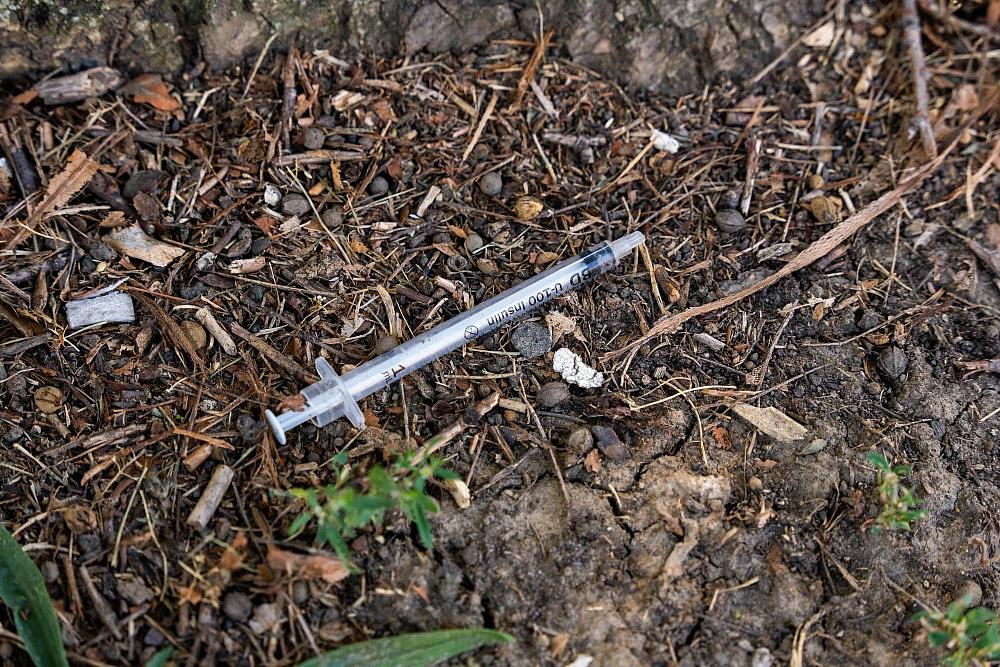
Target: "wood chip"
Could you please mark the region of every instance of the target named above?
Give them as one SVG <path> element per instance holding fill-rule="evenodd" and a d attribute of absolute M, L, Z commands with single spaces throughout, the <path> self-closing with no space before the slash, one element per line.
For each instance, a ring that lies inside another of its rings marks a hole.
<path fill-rule="evenodd" d="M 134 224 L 128 227 L 117 229 L 104 236 L 104 241 L 113 247 L 117 251 L 130 257 L 142 260 L 159 267 L 165 267 L 185 253 L 183 249 L 158 240 L 150 236 L 137 225 Z"/>
<path fill-rule="evenodd" d="M 299 578 L 311 580 L 319 579 L 328 583 L 336 583 L 344 579 L 349 575 L 349 571 L 340 559 L 334 556 L 321 553 L 306 555 L 299 554 L 281 549 L 269 544 L 266 559 L 268 567 L 275 572 L 282 572 L 289 576 Z"/>
<path fill-rule="evenodd" d="M 130 323 L 135 321 L 134 307 L 132 298 L 126 293 L 118 291 L 91 298 L 69 301 L 66 305 L 66 317 L 69 329 L 76 329 L 96 324 L 117 323 Z"/>
<path fill-rule="evenodd" d="M 216 340 L 227 355 L 233 356 L 237 356 L 237 350 L 235 342 L 230 335 L 216 319 L 212 313 L 207 308 L 203 307 L 195 312 L 195 317 L 205 328 L 209 335 Z"/>
<path fill-rule="evenodd" d="M 214 470 L 212 476 L 195 506 L 186 520 L 187 525 L 191 526 L 198 530 L 204 530 L 214 515 L 219 506 L 235 475 L 234 470 L 226 465 L 219 465 Z"/>
<path fill-rule="evenodd" d="M 803 439 L 808 433 L 808 429 L 791 418 L 773 406 L 762 408 L 743 403 L 738 403 L 733 406 L 733 410 L 744 419 L 763 433 L 780 442 L 790 442 Z"/>
<path fill-rule="evenodd" d="M 78 73 L 66 76 L 53 78 L 38 84 L 34 89 L 46 105 L 58 105 L 77 102 L 90 98 L 99 97 L 107 92 L 120 86 L 124 79 L 118 71 L 109 67 L 96 67 Z"/>

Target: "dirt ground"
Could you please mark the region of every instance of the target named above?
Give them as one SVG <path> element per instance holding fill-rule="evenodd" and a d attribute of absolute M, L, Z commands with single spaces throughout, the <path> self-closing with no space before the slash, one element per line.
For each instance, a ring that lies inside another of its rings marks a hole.
<path fill-rule="evenodd" d="M 725 82 L 684 98 L 637 96 L 559 57 L 558 37 L 537 70 L 526 69 L 537 44 L 505 41 L 468 56 L 339 62 L 326 54 L 268 55 L 257 68 L 218 75 L 196 70 L 170 83 L 179 109 L 160 110 L 128 90 L 65 106 L 4 102 L 1 116 L 9 142 L 21 142 L 40 175 L 51 181 L 78 148 L 101 165 L 95 181 L 0 258 L 1 517 L 44 573 L 75 662 L 134 666 L 171 644 L 176 664 L 291 664 L 343 643 L 415 630 L 483 626 L 509 631 L 516 642 L 474 654 L 474 663 L 634 665 L 934 665 L 938 660 L 913 619 L 921 604 L 943 606 L 967 592 L 992 609 L 1000 605 L 997 430 L 1000 390 L 996 375 L 968 363 L 1000 357 L 999 279 L 964 240 L 1000 251 L 995 110 L 975 121 L 935 175 L 825 258 L 764 290 L 620 356 L 612 354 L 643 334 L 658 317 L 715 300 L 764 278 L 925 161 L 909 135 L 912 80 L 892 11 L 874 3 L 842 3 L 813 26 L 817 31 L 756 83 Z M 278 447 L 261 416 L 303 386 L 299 371 L 321 355 L 342 370 L 465 309 L 595 243 L 638 230 L 647 234 L 646 251 L 530 318 L 558 311 L 577 326 L 532 359 L 519 353 L 510 325 L 363 401 L 368 428 L 302 426 Z M 472 489 L 467 510 L 440 487 L 430 552 L 400 516 L 351 544 L 360 572 L 336 584 L 267 568 L 268 546 L 307 554 L 314 534 L 286 537 L 298 507 L 276 491 L 325 483 L 331 457 L 345 449 L 363 467 L 425 442 L 495 391 L 506 401 L 438 451 Z M 925 16 L 931 100 L 941 148 L 997 86 L 987 39 Z M 908 532 L 871 532 L 879 504 L 868 451 L 915 469 L 907 479 L 929 513 Z M 64 302 L 119 281 L 136 306 L 136 322 L 69 330 Z M 101 239 L 115 228 L 135 224 L 183 253 L 159 268 Z M 607 375 L 599 389 L 553 385 L 552 350 L 567 346 Z M 805 427 L 806 436 L 776 441 L 734 413 L 735 402 L 775 408 Z M 185 523 L 214 471 L 226 463 L 237 477 L 204 531 Z M 5 244 L 28 216 L 15 180 L 0 184 Z M 205 307 L 238 344 L 231 355 L 194 318 Z M 513 201 L 524 193 L 541 199 L 544 212 L 530 221 L 512 216 Z M 9 632 L 0 653 L 17 664 L 26 660 Z M 320 128 L 323 154 L 306 151 L 307 128 Z M 678 139 L 677 153 L 660 150 L 654 129 Z M 281 202 L 265 202 L 267 185 L 278 188 Z M 283 105 L 289 75 L 297 97 Z M 749 195 L 746 218 L 733 211 Z"/>

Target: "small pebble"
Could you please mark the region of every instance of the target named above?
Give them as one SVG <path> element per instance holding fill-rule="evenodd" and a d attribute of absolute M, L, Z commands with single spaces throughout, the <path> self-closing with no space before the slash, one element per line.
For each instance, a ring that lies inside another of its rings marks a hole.
<path fill-rule="evenodd" d="M 973 607 L 978 606 L 982 600 L 983 596 L 983 592 L 981 587 L 975 580 L 965 580 L 956 592 L 955 597 L 955 602 L 965 598 L 969 602 L 968 606 Z"/>
<path fill-rule="evenodd" d="M 41 568 L 44 579 L 47 584 L 51 584 L 58 580 L 60 576 L 60 571 L 58 566 L 52 561 L 45 561 Z"/>
<path fill-rule="evenodd" d="M 522 356 L 528 359 L 540 357 L 550 350 L 553 342 L 548 328 L 535 322 L 524 322 L 515 329 L 511 337 L 512 344 Z"/>
<path fill-rule="evenodd" d="M 475 233 L 470 233 L 466 238 L 464 242 L 465 248 L 470 254 L 474 253 L 482 248 L 484 244 L 482 237 Z"/>
<path fill-rule="evenodd" d="M 383 336 L 376 342 L 374 350 L 377 355 L 383 354 L 391 350 L 399 345 L 398 339 L 394 335 L 388 334 Z"/>
<path fill-rule="evenodd" d="M 490 154 L 490 149 L 487 144 L 480 142 L 472 149 L 471 157 L 475 160 L 480 161 L 486 159 Z"/>
<path fill-rule="evenodd" d="M 269 183 L 265 185 L 264 195 L 263 195 L 265 203 L 270 206 L 276 206 L 281 200 L 281 191 L 274 185 Z"/>
<path fill-rule="evenodd" d="M 724 209 L 717 212 L 715 218 L 715 225 L 722 231 L 726 233 L 738 233 L 744 230 L 746 226 L 745 218 L 737 211 L 733 209 Z"/>
<path fill-rule="evenodd" d="M 467 268 L 469 264 L 468 260 L 461 255 L 455 255 L 447 259 L 446 265 L 453 271 L 461 271 Z"/>
<path fill-rule="evenodd" d="M 158 170 L 140 170 L 133 173 L 128 179 L 122 188 L 121 193 L 127 199 L 131 200 L 134 196 L 140 192 L 147 192 L 155 189 L 166 176 L 165 172 Z"/>
<path fill-rule="evenodd" d="M 570 398 L 570 392 L 568 386 L 562 382 L 551 382 L 542 386 L 536 397 L 537 402 L 542 406 L 547 408 L 551 408 L 556 406 Z"/>
<path fill-rule="evenodd" d="M 224 596 L 223 603 L 223 613 L 232 620 L 239 622 L 244 622 L 249 618 L 253 608 L 252 602 L 246 594 L 236 591 L 231 591 Z"/>
<path fill-rule="evenodd" d="M 96 261 L 103 261 L 108 262 L 114 260 L 118 255 L 112 247 L 102 241 L 95 241 L 87 250 L 87 254 Z"/>
<path fill-rule="evenodd" d="M 594 443 L 594 438 L 589 428 L 585 427 L 581 427 L 574 430 L 570 435 L 567 442 L 570 450 L 578 453 L 582 453 L 591 449 Z"/>
<path fill-rule="evenodd" d="M 761 479 L 755 476 L 753 476 L 749 479 L 748 484 L 749 488 L 753 491 L 760 492 L 763 488 L 763 483 Z"/>
<path fill-rule="evenodd" d="M 310 211 L 310 205 L 308 201 L 304 196 L 297 194 L 289 194 L 282 202 L 282 211 L 286 214 L 300 216 L 305 214 Z"/>
<path fill-rule="evenodd" d="M 164 643 L 165 639 L 164 635 L 155 628 L 150 628 L 146 633 L 142 642 L 147 646 L 158 647 Z"/>
<path fill-rule="evenodd" d="M 303 143 L 306 148 L 310 150 L 315 150 L 323 147 L 325 139 L 325 135 L 322 129 L 318 127 L 312 126 L 305 130 L 303 138 Z"/>
<path fill-rule="evenodd" d="M 343 215 L 340 209 L 335 207 L 331 207 L 324 210 L 321 215 L 321 219 L 326 226 L 331 229 L 338 227 L 343 223 Z"/>
<path fill-rule="evenodd" d="M 727 190 L 720 199 L 719 204 L 719 209 L 736 209 L 739 202 L 739 193 L 735 190 Z"/>
<path fill-rule="evenodd" d="M 897 379 L 905 372 L 908 365 L 908 358 L 905 352 L 893 344 L 883 350 L 879 355 L 878 360 L 878 369 L 889 379 Z"/>
<path fill-rule="evenodd" d="M 250 415 L 246 413 L 241 413 L 237 415 L 236 423 L 236 427 L 239 432 L 244 443 L 250 444 L 255 441 L 259 428 L 259 423 Z"/>
<path fill-rule="evenodd" d="M 83 533 L 77 540 L 81 554 L 84 559 L 89 559 L 97 555 L 101 548 L 101 539 L 96 535 L 92 533 Z"/>
<path fill-rule="evenodd" d="M 629 455 L 628 451 L 617 434 L 612 428 L 600 426 L 592 426 L 591 430 L 595 438 L 598 449 L 606 456 L 617 462 L 624 461 Z"/>
<path fill-rule="evenodd" d="M 496 196 L 501 193 L 503 186 L 502 176 L 496 170 L 485 174 L 480 178 L 479 183 L 480 190 L 485 194 L 491 196 Z"/>
<path fill-rule="evenodd" d="M 386 194 L 389 189 L 389 183 L 384 177 L 376 176 L 372 180 L 368 188 L 369 193 L 374 196 L 381 196 Z"/>
<path fill-rule="evenodd" d="M 310 594 L 308 583 L 304 581 L 297 581 L 293 585 L 292 596 L 293 601 L 298 605 L 304 605 L 309 598 Z"/>

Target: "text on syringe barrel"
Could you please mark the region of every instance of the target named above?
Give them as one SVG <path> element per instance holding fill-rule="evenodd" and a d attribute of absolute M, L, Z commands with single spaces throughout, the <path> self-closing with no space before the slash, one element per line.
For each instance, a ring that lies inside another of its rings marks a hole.
<path fill-rule="evenodd" d="M 513 287 L 449 321 L 406 342 L 377 358 L 365 363 L 342 376 L 342 380 L 355 400 L 360 400 L 449 352 L 514 320 L 586 281 L 615 266 L 614 254 L 609 244 L 603 243 L 575 258 L 561 263 L 525 282 Z"/>

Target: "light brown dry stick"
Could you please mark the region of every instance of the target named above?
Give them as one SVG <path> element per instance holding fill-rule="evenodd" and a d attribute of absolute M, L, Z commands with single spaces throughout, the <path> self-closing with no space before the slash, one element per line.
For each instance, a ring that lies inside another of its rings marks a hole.
<path fill-rule="evenodd" d="M 936 144 L 929 116 L 929 102 L 927 84 L 928 74 L 921 42 L 921 29 L 916 0 L 902 0 L 903 14 L 901 20 L 903 35 L 903 40 L 906 45 L 911 63 L 913 78 L 916 113 L 914 123 L 918 131 L 926 153 L 932 157 L 936 155 Z"/>
<path fill-rule="evenodd" d="M 877 217 L 897 204 L 903 196 L 916 188 L 942 165 L 946 157 L 954 150 L 963 131 L 974 124 L 984 114 L 996 105 L 998 94 L 996 91 L 978 107 L 948 145 L 936 158 L 920 167 L 900 184 L 837 225 L 776 272 L 737 292 L 712 302 L 659 318 L 647 332 L 634 341 L 603 356 L 602 360 L 609 361 L 628 353 L 654 338 L 673 332 L 690 319 L 713 312 L 734 304 L 776 283 L 783 278 L 811 264 L 826 255 Z"/>
<path fill-rule="evenodd" d="M 185 522 L 198 530 L 204 530 L 214 515 L 219 506 L 235 475 L 234 470 L 226 465 L 218 465 L 214 470 L 212 475 L 201 496 Z"/>

